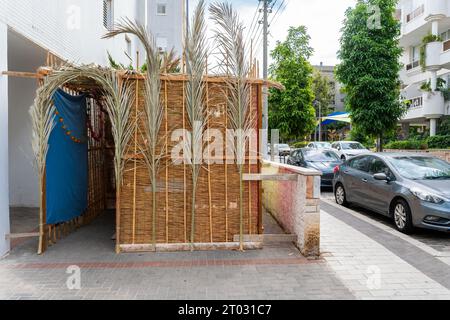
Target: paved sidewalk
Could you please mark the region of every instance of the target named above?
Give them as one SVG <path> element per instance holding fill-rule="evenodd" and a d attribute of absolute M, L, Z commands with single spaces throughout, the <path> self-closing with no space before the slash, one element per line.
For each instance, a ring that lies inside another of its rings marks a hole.
<path fill-rule="evenodd" d="M 338 277 L 357 299 L 450 299 L 449 284 L 447 280 L 450 273 L 450 267 L 419 248 L 385 231 L 379 226 L 367 223 L 336 206 L 323 202 L 322 223 L 322 249 L 323 255 L 328 264 L 336 273 Z"/>
<path fill-rule="evenodd" d="M 228 300 L 263 299 L 450 299 L 450 266 L 432 254 L 434 249 L 423 244 L 419 245 L 387 230 L 385 225 L 376 221 L 368 221 L 352 212 L 322 201 L 321 225 L 322 259 L 313 261 L 305 259 L 292 244 L 272 244 L 261 250 L 244 252 L 198 252 L 115 255 L 111 237 L 114 227 L 114 218 L 106 214 L 92 224 L 79 230 L 51 248 L 44 256 L 36 256 L 36 240 L 32 239 L 18 245 L 8 257 L 0 261 L 0 299 L 224 299 Z M 69 290 L 66 284 L 71 275 L 67 273 L 67 267 L 78 266 L 81 272 L 81 290 Z M 267 221 L 267 232 L 281 232 L 273 221 Z"/>
<path fill-rule="evenodd" d="M 274 244 L 262 250 L 242 252 L 199 252 L 132 254 L 114 255 L 114 242 L 111 239 L 114 220 L 106 214 L 91 225 L 81 229 L 54 246 L 43 257 L 36 256 L 36 240 L 30 240 L 14 249 L 10 256 L 0 261 L 0 299 L 231 299 L 354 299 L 352 295 L 323 260 L 311 261 L 301 256 L 293 244 Z M 81 268 L 81 290 L 68 290 L 66 283 L 70 275 L 65 272 L 72 264 Z M 277 230 L 276 226 L 270 222 L 270 231 Z"/>

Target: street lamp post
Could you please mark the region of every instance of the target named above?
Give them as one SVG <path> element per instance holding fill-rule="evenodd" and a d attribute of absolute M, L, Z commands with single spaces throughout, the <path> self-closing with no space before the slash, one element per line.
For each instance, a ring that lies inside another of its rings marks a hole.
<path fill-rule="evenodd" d="M 319 137 L 317 139 L 317 127 L 316 125 L 315 135 L 316 141 L 321 141 L 322 139 L 322 128 L 321 117 L 322 119 L 321 110 L 321 105 L 318 100 L 314 100 L 313 103 L 314 108 L 316 109 L 318 105 L 319 108 L 318 117 L 319 124 L 318 129 L 319 132 L 318 133 Z"/>

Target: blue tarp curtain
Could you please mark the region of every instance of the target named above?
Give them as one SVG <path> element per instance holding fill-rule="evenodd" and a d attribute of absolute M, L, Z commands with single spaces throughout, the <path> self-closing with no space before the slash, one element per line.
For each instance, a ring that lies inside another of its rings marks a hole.
<path fill-rule="evenodd" d="M 88 153 L 86 121 L 86 95 L 72 96 L 59 89 L 53 95 L 53 101 L 56 108 L 55 117 L 55 126 L 49 138 L 49 147 L 46 164 L 46 224 L 56 224 L 69 221 L 85 213 L 88 205 Z"/>

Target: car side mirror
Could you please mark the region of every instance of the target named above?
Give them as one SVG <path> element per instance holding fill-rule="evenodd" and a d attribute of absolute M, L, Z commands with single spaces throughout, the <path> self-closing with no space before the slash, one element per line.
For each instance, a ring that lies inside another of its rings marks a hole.
<path fill-rule="evenodd" d="M 378 181 L 384 181 L 389 182 L 390 180 L 390 178 L 384 173 L 378 173 L 374 175 L 374 179 Z"/>

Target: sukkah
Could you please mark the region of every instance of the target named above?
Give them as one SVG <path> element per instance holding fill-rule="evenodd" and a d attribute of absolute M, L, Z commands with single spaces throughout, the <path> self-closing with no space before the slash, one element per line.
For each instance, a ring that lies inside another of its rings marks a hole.
<path fill-rule="evenodd" d="M 244 235 L 257 235 L 263 232 L 260 181 L 243 181 L 243 175 L 260 173 L 260 135 L 263 80 L 255 79 L 255 71 L 245 63 L 242 27 L 230 5 L 215 5 L 211 10 L 218 27 L 219 45 L 223 58 L 220 75 L 208 75 L 204 20 L 205 3 L 201 0 L 193 19 L 191 30 L 186 34 L 186 73 L 167 74 L 154 41 L 142 26 L 125 20 L 105 37 L 126 33 L 134 34 L 143 42 L 147 54 L 146 73 L 113 70 L 91 65 L 81 66 L 65 65 L 58 69 L 42 68 L 38 72 L 41 77 L 41 84 L 31 111 L 33 126 L 33 147 L 40 179 L 41 200 L 39 253 L 44 252 L 49 244 L 56 242 L 59 233 L 68 231 L 92 220 L 107 209 L 107 192 L 115 189 L 116 231 L 116 252 L 122 252 L 259 248 L 262 243 L 244 242 Z M 71 221 L 62 221 L 55 225 L 48 224 L 46 218 L 46 162 L 49 149 L 49 139 L 59 115 L 52 98 L 60 88 L 73 95 L 85 94 L 88 101 L 87 140 L 67 134 L 74 144 L 87 143 L 88 153 L 88 205 L 85 212 Z M 220 136 L 224 145 L 218 149 L 219 142 Z M 236 133 L 230 139 L 229 131 Z"/>

